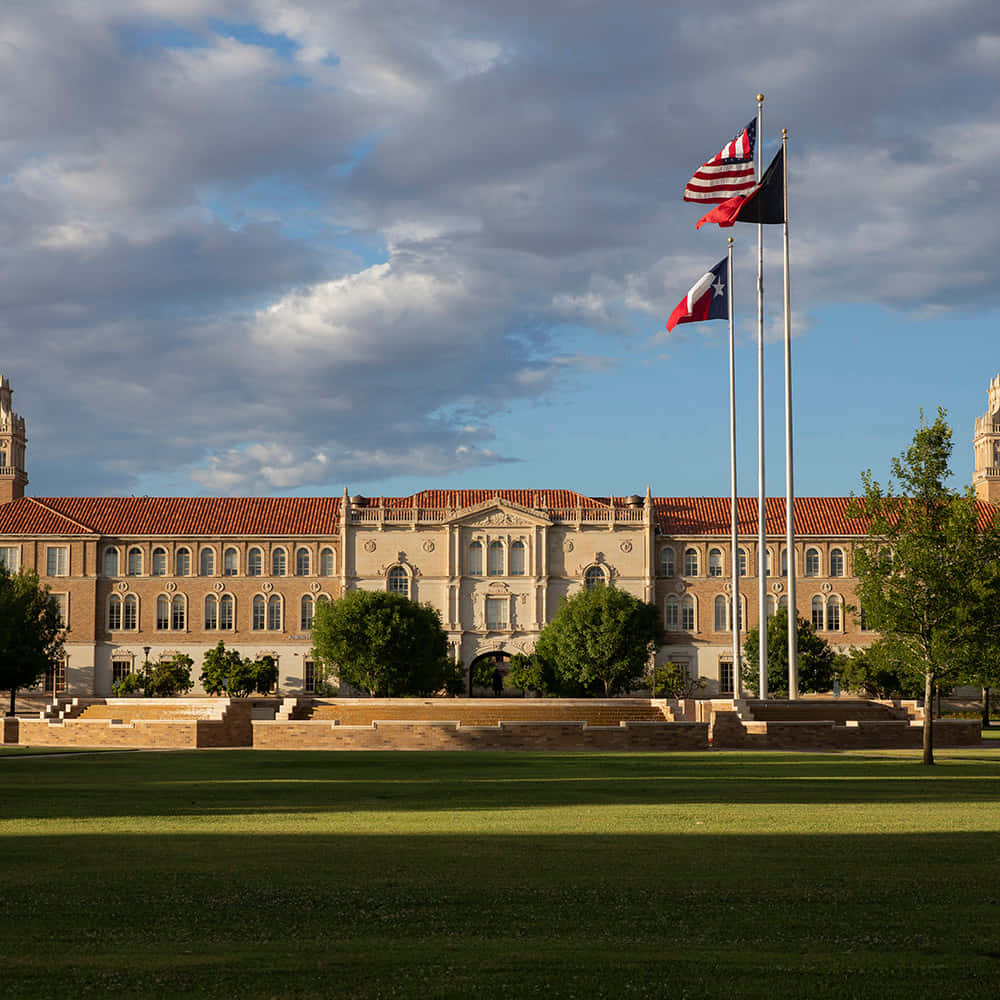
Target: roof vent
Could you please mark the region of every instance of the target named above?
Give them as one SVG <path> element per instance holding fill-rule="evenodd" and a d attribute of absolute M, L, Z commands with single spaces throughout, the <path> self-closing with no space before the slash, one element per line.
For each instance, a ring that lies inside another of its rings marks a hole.
<path fill-rule="evenodd" d="M 633 494 L 628 497 L 626 501 L 629 507 L 640 508 L 643 506 L 643 499 L 640 495 Z"/>
<path fill-rule="evenodd" d="M 358 494 L 350 497 L 350 503 L 356 507 L 365 507 L 368 503 L 368 499 L 362 495 Z"/>

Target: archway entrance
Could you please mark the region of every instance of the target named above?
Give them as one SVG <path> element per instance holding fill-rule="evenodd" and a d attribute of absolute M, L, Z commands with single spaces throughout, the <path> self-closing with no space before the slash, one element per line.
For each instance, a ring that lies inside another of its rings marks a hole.
<path fill-rule="evenodd" d="M 469 673 L 469 696 L 503 696 L 505 678 L 509 672 L 511 656 L 509 652 L 502 650 L 492 650 L 477 655 L 470 664 Z"/>

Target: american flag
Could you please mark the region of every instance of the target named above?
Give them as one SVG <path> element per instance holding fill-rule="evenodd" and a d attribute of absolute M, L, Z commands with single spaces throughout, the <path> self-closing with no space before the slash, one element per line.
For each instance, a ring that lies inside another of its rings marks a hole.
<path fill-rule="evenodd" d="M 702 203 L 720 203 L 751 189 L 756 183 L 753 159 L 756 137 L 756 119 L 754 119 L 715 156 L 698 169 L 684 189 L 683 200 Z"/>

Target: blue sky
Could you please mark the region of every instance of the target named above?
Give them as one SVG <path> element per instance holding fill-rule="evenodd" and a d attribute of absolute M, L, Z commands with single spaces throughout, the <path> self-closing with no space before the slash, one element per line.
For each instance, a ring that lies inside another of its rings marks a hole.
<path fill-rule="evenodd" d="M 679 199 L 687 177 L 755 113 L 754 93 L 764 90 L 767 149 L 789 128 L 796 481 L 800 495 L 842 494 L 858 488 L 862 468 L 883 478 L 924 412 L 944 406 L 954 427 L 956 484 L 971 478 L 971 427 L 999 365 L 998 231 L 991 218 L 1000 148 L 1000 7 L 982 0 L 896 3 L 724 0 L 713 7 L 715 31 L 689 6 L 447 1 L 353 4 L 248 0 L 99 0 L 71 9 L 54 0 L 0 9 L 0 298 L 0 360 L 28 426 L 32 494 L 253 494 L 404 493 L 431 487 L 562 487 L 592 494 L 724 495 L 729 489 L 726 326 L 717 322 L 663 329 L 666 317 L 697 277 L 724 255 L 728 232 L 736 242 L 740 493 L 756 493 L 753 227 L 693 229 L 699 211 Z M 783 491 L 780 228 L 768 230 L 767 492 Z"/>

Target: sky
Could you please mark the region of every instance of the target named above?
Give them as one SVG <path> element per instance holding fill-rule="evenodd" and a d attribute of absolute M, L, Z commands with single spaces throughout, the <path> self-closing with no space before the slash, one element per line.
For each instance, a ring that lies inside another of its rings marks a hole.
<path fill-rule="evenodd" d="M 839 496 L 859 489 L 862 469 L 884 480 L 924 413 L 944 407 L 953 426 L 955 486 L 972 479 L 971 423 L 985 409 L 988 381 L 1000 368 L 997 199 L 1000 152 L 1000 7 L 995 0 L 785 0 L 719 0 L 711 5 L 493 0 L 34 0 L 0 8 L 0 359 L 27 427 L 31 495 L 257 495 L 406 494 L 424 488 L 566 488 L 587 494 L 728 495 L 729 484 L 727 323 L 663 326 L 672 309 L 734 239 L 739 493 L 757 493 L 755 226 L 694 228 L 700 211 L 680 198 L 687 178 L 752 118 L 763 91 L 765 160 L 788 129 L 789 223 L 796 493 Z M 770 496 L 784 492 L 781 226 L 766 227 L 766 484 Z"/>

